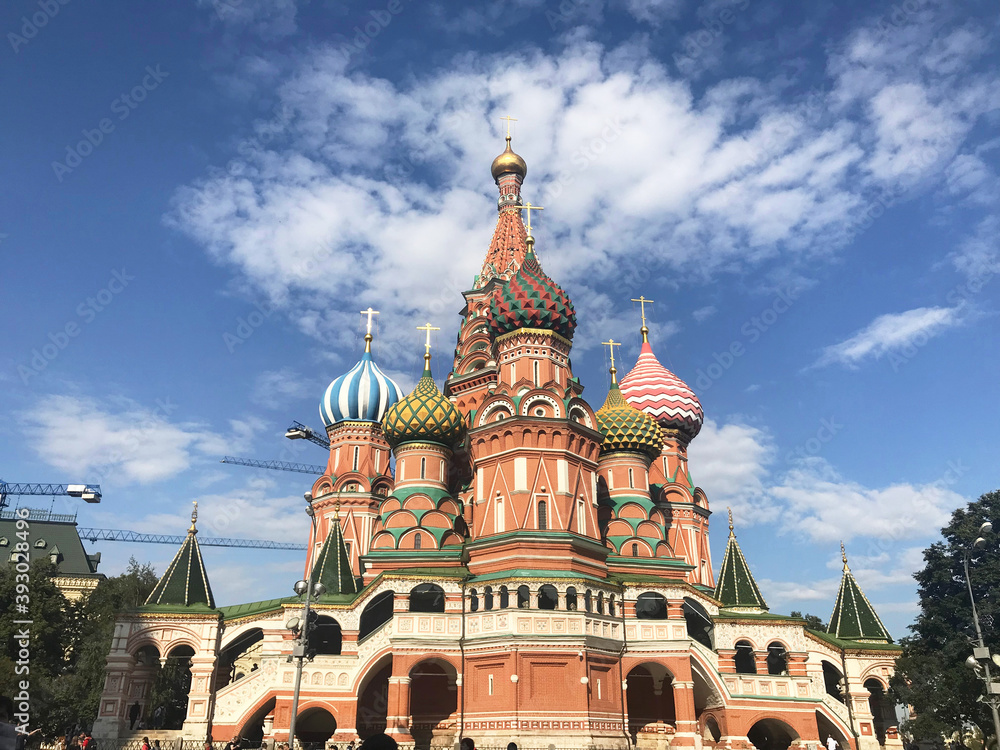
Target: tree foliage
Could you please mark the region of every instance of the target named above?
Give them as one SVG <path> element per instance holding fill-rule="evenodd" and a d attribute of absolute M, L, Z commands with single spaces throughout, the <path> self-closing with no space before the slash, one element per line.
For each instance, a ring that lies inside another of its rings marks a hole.
<path fill-rule="evenodd" d="M 921 609 L 908 637 L 902 639 L 903 652 L 897 663 L 893 686 L 900 698 L 914 708 L 915 717 L 906 727 L 915 739 L 937 741 L 956 732 L 961 736 L 970 721 L 992 735 L 992 719 L 988 707 L 977 700 L 984 692 L 983 682 L 964 663 L 972 653 L 975 633 L 962 557 L 977 537 L 982 522 L 993 521 L 1000 532 L 1000 490 L 984 495 L 964 508 L 956 510 L 949 524 L 942 531 L 943 541 L 934 543 L 924 551 L 925 567 L 916 574 Z M 1000 536 L 993 534 L 984 549 L 976 551 L 970 559 L 970 576 L 986 644 L 994 654 L 1000 651 Z"/>
<path fill-rule="evenodd" d="M 29 574 L 30 605 L 27 617 L 15 611 L 15 570 L 11 567 L 0 569 L 0 638 L 6 647 L 0 654 L 0 695 L 15 695 L 18 682 L 26 676 L 16 674 L 17 646 L 13 636 L 19 627 L 13 621 L 30 619 L 30 692 L 32 699 L 32 729 L 39 726 L 48 737 L 78 728 L 90 728 L 96 718 L 105 675 L 105 660 L 110 649 L 116 614 L 142 605 L 157 582 L 153 569 L 132 559 L 126 572 L 100 582 L 87 598 L 79 602 L 69 602 L 53 583 L 56 567 L 45 558 L 32 563 Z"/>
<path fill-rule="evenodd" d="M 829 626 L 825 623 L 821 617 L 811 614 L 803 614 L 799 611 L 792 611 L 789 617 L 797 617 L 805 620 L 807 628 L 814 630 L 827 631 Z"/>

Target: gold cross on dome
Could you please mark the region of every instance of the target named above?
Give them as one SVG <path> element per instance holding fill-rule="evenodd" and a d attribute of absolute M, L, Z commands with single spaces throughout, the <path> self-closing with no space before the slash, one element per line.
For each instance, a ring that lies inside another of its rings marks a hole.
<path fill-rule="evenodd" d="M 501 120 L 505 120 L 507 123 L 507 138 L 510 138 L 511 134 L 510 123 L 518 120 L 508 115 L 500 118 Z"/>
<path fill-rule="evenodd" d="M 523 210 L 527 211 L 527 215 L 526 230 L 528 235 L 530 236 L 532 232 L 531 227 L 531 211 L 536 210 L 544 210 L 544 207 L 536 206 L 532 205 L 529 201 L 520 207 Z"/>
<path fill-rule="evenodd" d="M 423 326 L 418 326 L 416 330 L 422 330 L 426 332 L 425 353 L 429 355 L 431 346 L 431 332 L 441 330 L 439 327 L 433 327 L 429 321 Z"/>
<path fill-rule="evenodd" d="M 653 304 L 655 301 L 648 299 L 641 295 L 639 299 L 632 298 L 631 301 L 640 303 L 642 324 L 645 328 L 646 324 L 645 304 Z"/>
<path fill-rule="evenodd" d="M 360 311 L 360 314 L 367 316 L 367 324 L 366 333 L 371 334 L 373 318 L 374 315 L 378 315 L 380 311 L 375 311 L 369 306 L 366 310 Z"/>
<path fill-rule="evenodd" d="M 601 344 L 609 346 L 610 351 L 610 355 L 611 367 L 613 371 L 615 369 L 614 352 L 614 347 L 621 346 L 621 342 L 614 342 L 613 338 Z"/>

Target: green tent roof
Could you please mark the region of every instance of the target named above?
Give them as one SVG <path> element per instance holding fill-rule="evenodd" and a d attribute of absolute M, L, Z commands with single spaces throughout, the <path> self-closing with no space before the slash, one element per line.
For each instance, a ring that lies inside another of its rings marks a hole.
<path fill-rule="evenodd" d="M 358 594 L 359 588 L 352 570 L 338 515 L 334 520 L 333 526 L 328 535 L 314 564 L 310 578 L 312 583 L 321 582 L 326 589 L 324 597 L 335 596 L 345 594 Z"/>
<path fill-rule="evenodd" d="M 215 609 L 215 603 L 196 536 L 197 506 L 192 514 L 192 522 L 187 535 L 179 550 L 147 600 L 144 606 L 168 606 L 204 609 Z"/>
<path fill-rule="evenodd" d="M 870 602 L 864 594 L 853 575 L 848 565 L 845 551 L 842 544 L 843 576 L 835 607 L 828 628 L 829 633 L 842 640 L 876 643 L 891 643 L 892 639 Z"/>
<path fill-rule="evenodd" d="M 765 612 L 769 609 L 763 598 L 735 537 L 731 511 L 729 512 L 730 532 L 714 596 L 721 604 L 724 609 L 748 612 Z"/>

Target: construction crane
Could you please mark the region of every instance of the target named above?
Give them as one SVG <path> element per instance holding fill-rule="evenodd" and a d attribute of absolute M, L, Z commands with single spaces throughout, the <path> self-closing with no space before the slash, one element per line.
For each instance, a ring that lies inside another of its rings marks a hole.
<path fill-rule="evenodd" d="M 306 439 L 328 450 L 330 449 L 330 444 L 328 440 L 317 433 L 307 426 L 294 420 L 285 433 L 285 437 L 289 439 Z"/>
<path fill-rule="evenodd" d="M 89 503 L 100 503 L 102 495 L 100 486 L 96 484 L 58 484 L 36 483 L 8 483 L 0 480 L 0 509 L 8 506 L 8 496 L 34 495 L 57 496 L 63 495 L 80 498 Z"/>
<path fill-rule="evenodd" d="M 167 544 L 178 546 L 184 541 L 185 536 L 173 535 L 147 534 L 126 530 L 87 528 L 77 528 L 80 538 L 95 542 L 99 540 L 141 543 L 152 543 Z M 301 544 L 249 539 L 204 537 L 198 536 L 199 546 L 232 547 L 277 550 L 284 550 L 303 551 L 307 549 L 306 545 Z"/>
<path fill-rule="evenodd" d="M 326 466 L 272 460 L 271 461 L 225 456 L 219 463 L 247 466 L 257 468 L 295 472 L 316 475 L 320 475 L 324 474 L 326 470 Z"/>

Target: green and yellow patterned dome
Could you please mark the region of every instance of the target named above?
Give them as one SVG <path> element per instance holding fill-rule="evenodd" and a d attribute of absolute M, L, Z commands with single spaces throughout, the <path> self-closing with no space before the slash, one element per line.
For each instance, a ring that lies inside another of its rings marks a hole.
<path fill-rule="evenodd" d="M 646 413 L 631 406 L 621 393 L 615 376 L 616 370 L 612 367 L 612 383 L 605 403 L 596 413 L 600 431 L 604 437 L 600 453 L 608 453 L 618 451 L 632 451 L 645 453 L 654 459 L 660 455 L 664 442 L 662 432 L 656 420 Z"/>
<path fill-rule="evenodd" d="M 387 412 L 382 421 L 382 426 L 386 439 L 393 448 L 403 443 L 420 441 L 441 444 L 450 448 L 455 446 L 464 435 L 465 425 L 462 415 L 437 387 L 430 372 L 430 354 L 425 356 L 425 368 L 417 385 L 409 395 L 395 403 Z"/>

